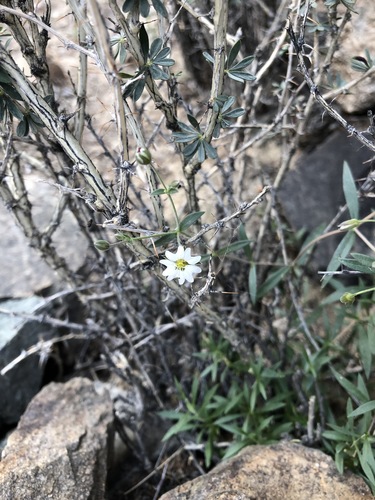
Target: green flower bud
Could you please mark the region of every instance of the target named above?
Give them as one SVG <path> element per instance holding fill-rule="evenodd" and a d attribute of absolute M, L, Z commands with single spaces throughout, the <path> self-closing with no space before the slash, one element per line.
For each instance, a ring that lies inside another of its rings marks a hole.
<path fill-rule="evenodd" d="M 97 240 L 94 244 L 95 248 L 99 250 L 100 251 L 106 251 L 110 248 L 110 244 L 108 241 L 104 240 Z"/>
<path fill-rule="evenodd" d="M 351 292 L 347 292 L 343 294 L 340 299 L 341 302 L 346 305 L 353 304 L 355 300 L 355 294 L 349 293 Z"/>
<path fill-rule="evenodd" d="M 137 152 L 135 156 L 137 162 L 141 165 L 147 165 L 151 163 L 152 157 L 150 151 L 146 148 L 142 148 L 138 147 L 137 150 Z"/>
<path fill-rule="evenodd" d="M 350 219 L 345 221 L 344 221 L 338 225 L 338 227 L 340 231 L 352 230 L 356 228 L 361 225 L 362 221 L 361 221 L 357 219 Z"/>

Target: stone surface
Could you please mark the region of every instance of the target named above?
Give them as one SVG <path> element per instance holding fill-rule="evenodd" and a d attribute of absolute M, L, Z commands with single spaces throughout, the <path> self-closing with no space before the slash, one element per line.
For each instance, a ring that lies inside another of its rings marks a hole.
<path fill-rule="evenodd" d="M 28 298 L 4 301 L 0 303 L 0 371 L 21 354 L 42 340 L 47 340 L 56 335 L 56 330 L 51 326 L 17 316 L 18 313 L 31 315 L 46 312 L 45 299 L 34 296 Z M 39 355 L 35 354 L 25 358 L 4 374 L 0 374 L 0 431 L 4 427 L 17 423 L 29 402 L 40 389 L 44 371 L 43 367 L 39 362 Z M 14 314 L 1 313 L 1 309 Z"/>
<path fill-rule="evenodd" d="M 107 390 L 101 385 L 93 383 L 83 378 L 75 378 L 64 384 L 52 383 L 45 387 L 32 401 L 21 419 L 17 428 L 11 435 L 3 452 L 0 464 L 0 500 L 56 499 L 61 500 L 104 500 L 108 455 L 111 449 L 113 416 L 111 399 Z"/>
<path fill-rule="evenodd" d="M 340 40 L 339 49 L 335 55 L 332 67 L 332 71 L 340 74 L 341 78 L 347 83 L 360 77 L 363 74 L 355 71 L 351 67 L 351 59 L 356 56 L 365 57 L 365 48 L 369 50 L 372 58 L 374 58 L 373 49 L 375 45 L 375 33 L 374 29 L 375 19 L 375 12 L 373 0 L 362 0 L 356 3 L 355 8 L 356 13 L 352 13 L 351 20 L 347 25 Z M 351 114 L 365 112 L 370 109 L 375 105 L 375 80 L 373 76 L 366 78 L 356 86 L 349 91 L 346 95 L 340 96 L 337 100 L 344 112 Z"/>
<path fill-rule="evenodd" d="M 0 297 L 25 297 L 38 292 L 50 286 L 58 281 L 56 274 L 44 263 L 35 249 L 29 247 L 28 241 L 23 232 L 16 222 L 13 216 L 0 200 L 0 223 L 1 227 L 0 252 L 2 259 L 0 270 Z M 53 236 L 53 241 L 60 255 L 67 259 L 72 269 L 76 270 L 83 264 L 87 247 L 87 242 L 80 232 L 79 227 L 71 213 L 64 212 L 61 223 Z M 31 174 L 25 177 L 26 185 L 33 207 L 33 214 L 38 228 L 42 229 L 48 226 L 60 198 L 60 194 L 56 187 L 50 185 Z"/>
<path fill-rule="evenodd" d="M 296 162 L 293 169 L 285 176 L 277 192 L 277 198 L 282 208 L 282 212 L 294 230 L 306 229 L 309 233 L 322 225 L 323 228 L 331 222 L 345 202 L 342 184 L 344 160 L 348 163 L 353 176 L 359 188 L 370 170 L 369 158 L 373 155 L 367 149 L 363 147 L 353 138 L 348 138 L 346 132 L 339 129 L 332 134 L 311 152 L 302 153 Z M 311 267 L 312 271 L 325 270 L 338 244 L 342 238 L 342 234 L 322 240 L 319 244 L 315 252 Z M 361 211 L 361 216 L 366 216 L 371 212 L 374 205 L 373 198 L 365 198 L 360 201 Z M 372 224 L 366 224 L 361 229 L 370 240 L 374 242 L 375 230 Z M 340 220 L 351 219 L 350 215 L 346 212 Z M 366 252 L 366 248 L 360 247 L 356 250 Z M 332 229 L 337 229 L 338 221 Z"/>
<path fill-rule="evenodd" d="M 280 500 L 369 500 L 373 498 L 363 479 L 348 472 L 341 476 L 338 472 L 332 459 L 320 451 L 305 447 L 295 443 L 286 442 L 275 445 L 263 446 L 249 446 L 235 457 L 224 462 L 219 465 L 206 475 L 184 484 L 163 495 L 160 500 Z"/>

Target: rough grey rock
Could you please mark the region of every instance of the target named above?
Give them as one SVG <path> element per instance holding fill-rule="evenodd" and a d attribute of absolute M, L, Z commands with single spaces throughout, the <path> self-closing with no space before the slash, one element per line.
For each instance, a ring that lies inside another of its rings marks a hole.
<path fill-rule="evenodd" d="M 194 480 L 188 482 L 163 495 L 159 500 L 248 500 L 253 499 L 270 500 L 369 500 L 373 498 L 368 487 L 362 479 L 349 472 L 343 475 L 339 474 L 332 459 L 320 451 L 305 447 L 295 443 L 280 443 L 276 445 L 260 446 L 249 446 L 236 456 L 220 464 L 209 473 Z"/>
<path fill-rule="evenodd" d="M 0 313 L 0 371 L 16 358 L 23 352 L 40 341 L 49 339 L 56 335 L 56 330 L 51 326 L 17 316 L 17 313 L 31 314 L 39 314 L 46 310 L 45 301 L 42 297 L 33 297 L 0 302 L 0 308 L 15 314 L 15 316 Z M 40 389 L 43 375 L 43 367 L 39 364 L 39 355 L 31 355 L 21 361 L 5 374 L 0 376 L 0 428 L 17 423 L 29 402 Z"/>
<path fill-rule="evenodd" d="M 84 378 L 75 378 L 64 384 L 52 383 L 47 386 L 33 399 L 20 421 L 16 430 L 12 433 L 4 450 L 0 464 L 0 500 L 28 500 L 32 499 L 45 500 L 49 499 L 68 500 L 102 500 L 105 496 L 105 487 L 107 472 L 107 463 L 112 444 L 112 429 L 113 421 L 111 400 L 108 391 L 100 384 L 95 384 Z"/>
<path fill-rule="evenodd" d="M 306 229 L 308 233 L 322 226 L 327 226 L 336 215 L 340 207 L 345 205 L 342 183 L 342 176 L 344 160 L 348 163 L 355 180 L 366 178 L 370 170 L 370 165 L 368 161 L 372 156 L 371 152 L 364 148 L 353 138 L 348 138 L 345 131 L 337 130 L 311 152 L 302 153 L 298 159 L 293 169 L 285 177 L 277 193 L 277 197 L 286 218 L 294 230 Z M 325 270 L 325 269 L 343 235 L 339 235 L 322 240 L 318 246 L 311 266 L 312 270 Z M 360 202 L 362 216 L 368 215 L 375 205 L 374 198 L 363 198 Z M 367 224 L 361 228 L 372 242 L 374 239 L 375 231 L 372 224 Z M 342 216 L 341 220 L 350 219 L 350 215 L 347 213 Z M 362 182 L 357 182 L 359 187 Z M 331 229 L 337 229 L 336 225 Z"/>
<path fill-rule="evenodd" d="M 2 230 L 2 235 L 0 241 L 0 254 L 2 258 L 0 270 L 0 297 L 25 297 L 36 293 L 48 287 L 57 282 L 56 274 L 45 264 L 35 249 L 29 247 L 27 239 L 11 214 L 1 202 L 0 204 L 0 222 Z M 61 223 L 53 236 L 53 241 L 60 254 L 69 262 L 72 270 L 76 270 L 83 264 L 87 247 L 87 242 L 82 235 L 78 225 L 70 212 L 64 212 Z M 57 188 L 30 174 L 25 177 L 26 185 L 33 207 L 33 216 L 38 227 L 42 229 L 48 225 L 59 202 L 60 194 Z"/>
<path fill-rule="evenodd" d="M 375 13 L 373 0 L 362 0 L 356 3 L 355 8 L 356 13 L 352 14 L 351 19 L 344 30 L 340 43 L 338 51 L 335 55 L 331 70 L 335 73 L 338 73 L 346 83 L 359 78 L 362 74 L 351 69 L 351 59 L 356 56 L 365 57 L 365 49 L 368 48 L 373 58 L 372 48 L 375 46 L 375 34 L 374 29 L 375 17 Z M 344 112 L 351 114 L 366 112 L 368 109 L 372 109 L 375 104 L 375 82 L 373 74 L 366 78 L 344 95 L 340 96 L 337 100 Z"/>

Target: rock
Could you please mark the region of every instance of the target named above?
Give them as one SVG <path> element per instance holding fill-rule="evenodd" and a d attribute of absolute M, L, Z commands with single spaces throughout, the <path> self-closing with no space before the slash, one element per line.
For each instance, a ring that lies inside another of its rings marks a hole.
<path fill-rule="evenodd" d="M 311 152 L 304 152 L 300 155 L 293 168 L 284 178 L 277 192 L 277 198 L 281 206 L 282 212 L 294 230 L 306 229 L 308 233 L 320 227 L 328 225 L 336 215 L 341 206 L 345 205 L 342 183 L 344 160 L 348 163 L 355 180 L 365 179 L 370 170 L 370 165 L 368 161 L 373 154 L 363 147 L 353 138 L 349 138 L 346 133 L 340 129 L 332 134 Z M 320 242 L 314 254 L 314 258 L 311 264 L 311 269 L 324 271 L 342 237 L 342 234 L 327 238 Z M 372 210 L 373 198 L 364 198 L 360 203 L 362 216 L 368 215 Z M 372 224 L 367 224 L 360 228 L 370 240 L 374 241 L 375 231 Z M 350 215 L 346 212 L 340 220 L 351 219 Z M 365 252 L 367 247 L 360 247 L 356 250 Z M 332 229 L 337 229 L 338 221 Z M 357 185 L 361 185 L 360 180 Z"/>
<path fill-rule="evenodd" d="M 343 80 L 347 83 L 360 77 L 363 74 L 355 71 L 351 67 L 351 59 L 356 56 L 365 57 L 365 48 L 369 49 L 372 57 L 375 57 L 371 50 L 375 45 L 375 33 L 373 28 L 375 23 L 375 13 L 373 0 L 361 0 L 361 2 L 357 2 L 355 6 L 356 13 L 352 13 L 351 20 L 345 28 L 340 40 L 339 48 L 335 55 L 332 67 L 332 73 L 340 75 Z M 340 96 L 337 100 L 344 112 L 351 114 L 366 112 L 368 109 L 372 109 L 375 104 L 375 81 L 372 74 L 350 90 L 347 94 Z"/>
<path fill-rule="evenodd" d="M 21 354 L 40 341 L 49 339 L 56 335 L 56 330 L 49 325 L 17 316 L 17 312 L 30 315 L 35 314 L 40 314 L 46 311 L 46 303 L 43 298 L 34 296 L 29 298 L 4 301 L 0 303 L 0 308 L 15 314 L 15 316 L 0 313 L 0 371 Z M 39 355 L 35 354 L 25 358 L 4 374 L 0 375 L 0 392 L 1 396 L 0 415 L 0 433 L 2 428 L 17 423 L 25 408 L 41 387 L 44 368 L 39 362 Z"/>
<path fill-rule="evenodd" d="M 207 474 L 184 484 L 163 495 L 159 500 L 248 500 L 252 499 L 267 500 L 324 500 L 369 500 L 373 498 L 363 479 L 349 472 L 343 475 L 339 474 L 332 459 L 319 450 L 311 449 L 295 443 L 285 442 L 274 445 L 262 446 L 249 446 L 236 456 L 220 464 Z"/>
<path fill-rule="evenodd" d="M 16 430 L 12 433 L 4 450 L 0 464 L 0 500 L 28 500 L 32 499 L 45 500 L 49 499 L 68 500 L 102 500 L 105 496 L 105 488 L 108 456 L 111 450 L 113 417 L 111 400 L 108 392 L 103 386 L 82 378 L 75 378 L 64 384 L 52 383 L 45 387 L 32 401 L 22 417 Z"/>
<path fill-rule="evenodd" d="M 23 232 L 10 212 L 0 202 L 0 222 L 2 230 L 2 235 L 0 241 L 0 252 L 2 259 L 0 270 L 0 297 L 25 297 L 36 293 L 59 281 L 56 275 L 41 258 L 36 250 L 29 247 L 29 243 Z M 83 264 L 88 244 L 81 232 L 77 222 L 69 211 L 65 210 L 59 226 L 53 235 L 52 240 L 60 255 L 66 259 L 72 270 L 76 270 Z M 42 230 L 48 226 L 61 196 L 57 188 L 35 177 L 35 174 L 25 175 L 25 184 L 33 206 L 33 217 L 38 228 Z M 74 244 L 68 243 L 74 240 Z"/>

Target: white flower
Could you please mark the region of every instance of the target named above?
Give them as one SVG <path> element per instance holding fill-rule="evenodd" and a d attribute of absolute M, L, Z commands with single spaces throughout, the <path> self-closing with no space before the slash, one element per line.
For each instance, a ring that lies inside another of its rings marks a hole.
<path fill-rule="evenodd" d="M 167 267 L 162 274 L 170 281 L 176 278 L 180 279 L 178 284 L 183 285 L 185 281 L 192 283 L 194 280 L 194 274 L 197 274 L 201 272 L 201 268 L 195 265 L 201 260 L 201 256 L 191 256 L 191 252 L 190 248 L 183 249 L 185 248 L 180 245 L 175 255 L 169 251 L 165 251 L 166 259 L 161 259 L 160 263 Z"/>

